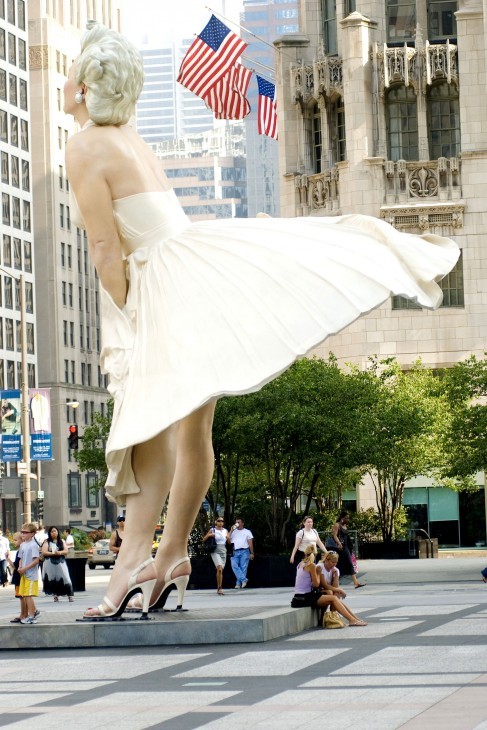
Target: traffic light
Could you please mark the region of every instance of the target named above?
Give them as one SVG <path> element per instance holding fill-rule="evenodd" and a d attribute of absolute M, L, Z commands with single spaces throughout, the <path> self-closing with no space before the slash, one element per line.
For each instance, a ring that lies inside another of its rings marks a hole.
<path fill-rule="evenodd" d="M 74 450 L 78 450 L 78 438 L 79 440 L 78 431 L 78 425 L 69 425 L 69 449 Z"/>
<path fill-rule="evenodd" d="M 44 517 L 44 499 L 39 499 L 37 502 L 37 516 L 39 521 L 42 521 Z"/>

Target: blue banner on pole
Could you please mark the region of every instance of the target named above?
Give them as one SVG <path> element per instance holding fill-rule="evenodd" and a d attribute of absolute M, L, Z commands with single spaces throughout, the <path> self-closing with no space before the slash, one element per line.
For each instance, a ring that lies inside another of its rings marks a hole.
<path fill-rule="evenodd" d="M 0 390 L 1 404 L 1 431 L 2 437 L 1 460 L 5 462 L 16 462 L 22 460 L 21 449 L 21 413 L 20 390 Z"/>
<path fill-rule="evenodd" d="M 52 439 L 51 418 L 50 395 L 50 389 L 46 388 L 29 388 L 29 401 L 31 445 L 31 460 L 52 460 Z"/>

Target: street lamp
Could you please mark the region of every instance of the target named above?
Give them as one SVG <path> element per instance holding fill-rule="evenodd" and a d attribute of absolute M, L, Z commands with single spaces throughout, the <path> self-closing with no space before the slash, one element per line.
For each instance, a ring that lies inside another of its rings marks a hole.
<path fill-rule="evenodd" d="M 0 270 L 15 280 L 19 282 L 20 294 L 21 350 L 21 398 L 22 402 L 21 409 L 22 454 L 22 459 L 25 466 L 23 477 L 24 501 L 24 522 L 30 522 L 32 515 L 31 509 L 30 470 L 30 439 L 29 416 L 28 389 L 27 337 L 26 312 L 25 278 L 23 273 L 16 275 L 0 266 Z"/>

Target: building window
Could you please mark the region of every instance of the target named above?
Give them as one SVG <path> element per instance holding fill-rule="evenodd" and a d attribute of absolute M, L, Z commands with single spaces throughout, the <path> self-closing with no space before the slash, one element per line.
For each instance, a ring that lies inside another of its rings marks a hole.
<path fill-rule="evenodd" d="M 14 259 L 14 267 L 19 270 L 22 270 L 22 243 L 20 239 L 14 237 L 13 241 Z"/>
<path fill-rule="evenodd" d="M 68 347 L 68 322 L 65 320 L 63 320 L 63 340 L 64 346 Z"/>
<path fill-rule="evenodd" d="M 15 0 L 7 0 L 7 15 L 8 23 L 15 25 Z"/>
<path fill-rule="evenodd" d="M 17 106 L 17 77 L 13 74 L 9 74 L 9 101 L 12 106 Z"/>
<path fill-rule="evenodd" d="M 430 146 L 430 159 L 436 159 L 440 157 L 457 157 L 460 153 L 460 117 L 458 92 L 456 88 L 445 81 L 434 85 L 429 89 L 427 98 Z"/>
<path fill-rule="evenodd" d="M 0 110 L 0 141 L 8 143 L 8 121 L 7 112 L 3 110 Z M 1 81 L 1 72 L 0 74 L 0 83 Z"/>
<path fill-rule="evenodd" d="M 12 262 L 11 255 L 11 240 L 10 236 L 3 235 L 3 262 L 4 266 L 10 267 Z"/>
<path fill-rule="evenodd" d="M 13 154 L 11 157 L 11 169 L 12 185 L 18 188 L 20 187 L 19 164 L 19 158 Z"/>
<path fill-rule="evenodd" d="M 71 472 L 68 475 L 68 508 L 78 508 L 82 507 L 81 494 L 81 487 L 80 474 Z"/>
<path fill-rule="evenodd" d="M 99 495 L 98 482 L 97 475 L 88 473 L 86 476 L 86 503 L 87 507 L 94 508 L 99 507 Z"/>
<path fill-rule="evenodd" d="M 461 255 L 453 270 L 442 279 L 439 284 L 443 292 L 443 301 L 441 305 L 443 307 L 464 307 L 464 289 L 463 266 L 462 256 Z"/>
<path fill-rule="evenodd" d="M 14 389 L 15 387 L 15 363 L 12 361 L 7 361 L 7 388 L 10 389 Z"/>
<path fill-rule="evenodd" d="M 62 204 L 60 204 L 59 213 L 60 227 L 63 228 L 64 228 L 64 205 Z"/>
<path fill-rule="evenodd" d="M 5 307 L 13 310 L 13 298 L 12 277 L 4 277 L 4 289 Z"/>
<path fill-rule="evenodd" d="M 453 2 L 445 0 L 429 0 L 427 3 L 428 29 L 428 41 L 444 41 L 448 38 L 456 38 L 457 33 L 455 13 L 457 10 L 457 2 Z"/>
<path fill-rule="evenodd" d="M 26 45 L 25 41 L 19 38 L 18 41 L 18 50 L 19 68 L 25 71 L 27 67 L 26 64 Z"/>
<path fill-rule="evenodd" d="M 25 120 L 21 119 L 21 146 L 22 150 L 27 151 L 29 150 L 29 146 L 28 131 L 29 131 L 28 122 Z"/>
<path fill-rule="evenodd" d="M 70 346 L 73 347 L 75 346 L 74 337 L 74 323 L 72 322 L 70 322 Z"/>
<path fill-rule="evenodd" d="M 338 51 L 337 38 L 337 23 L 336 0 L 322 0 L 323 26 L 325 49 L 325 53 L 328 55 L 337 55 Z"/>
<path fill-rule="evenodd" d="M 22 189 L 27 192 L 30 191 L 30 175 L 29 162 L 25 160 L 22 160 Z"/>
<path fill-rule="evenodd" d="M 84 349 L 84 328 L 83 324 L 80 324 L 79 328 L 80 336 L 80 348 L 83 349 Z"/>
<path fill-rule="evenodd" d="M 5 349 L 13 351 L 14 349 L 14 324 L 12 319 L 6 318 L 5 321 Z"/>
<path fill-rule="evenodd" d="M 345 118 L 345 112 L 343 100 L 340 96 L 336 101 L 329 105 L 328 122 L 330 133 L 330 146 L 332 153 L 334 164 L 346 160 L 346 141 Z"/>
<path fill-rule="evenodd" d="M 1 182 L 9 185 L 9 170 L 8 153 L 1 151 Z"/>
<path fill-rule="evenodd" d="M 72 269 L 72 247 L 69 243 L 67 246 L 67 265 L 69 269 Z"/>
<path fill-rule="evenodd" d="M 4 389 L 5 388 L 4 369 L 4 362 L 0 360 L 0 389 Z M 16 517 L 16 512 L 13 517 L 13 521 L 15 521 Z"/>
<path fill-rule="evenodd" d="M 26 323 L 27 345 L 27 350 L 28 354 L 34 354 L 35 350 L 34 345 L 34 327 L 33 323 Z"/>
<path fill-rule="evenodd" d="M 34 364 L 32 363 L 28 363 L 28 386 L 32 388 L 33 388 L 37 386 L 36 374 L 36 369 Z"/>
<path fill-rule="evenodd" d="M 390 43 L 401 43 L 407 41 L 413 40 L 416 30 L 416 0 L 387 0 L 387 38 Z"/>
<path fill-rule="evenodd" d="M 320 173 L 322 170 L 322 137 L 321 114 L 318 104 L 315 104 L 312 111 L 312 141 L 313 163 L 313 169 L 314 173 Z"/>
<path fill-rule="evenodd" d="M 417 113 L 416 97 L 411 87 L 397 86 L 389 90 L 386 103 L 388 151 L 389 159 L 395 161 L 402 159 L 407 160 L 418 160 L 418 136 Z"/>
<path fill-rule="evenodd" d="M 10 226 L 10 198 L 8 194 L 2 192 L 2 220 L 3 224 Z"/>
<path fill-rule="evenodd" d="M 62 284 L 62 304 L 65 306 L 67 306 L 67 286 L 66 282 L 63 281 Z"/>
<path fill-rule="evenodd" d="M 19 79 L 19 105 L 22 110 L 27 111 L 28 109 L 27 81 L 23 79 Z"/>
<path fill-rule="evenodd" d="M 34 312 L 33 297 L 33 286 L 32 282 L 25 282 L 25 292 L 26 310 L 29 314 Z"/>
<path fill-rule="evenodd" d="M 16 39 L 14 35 L 8 32 L 8 60 L 10 64 L 16 66 L 17 62 L 16 55 Z"/>
<path fill-rule="evenodd" d="M 2 60 L 6 60 L 6 53 L 5 30 L 2 28 L 0 28 L 0 59 Z"/>
<path fill-rule="evenodd" d="M 68 360 L 64 360 L 64 377 L 65 383 L 68 383 L 69 381 L 69 362 Z"/>
<path fill-rule="evenodd" d="M 73 284 L 69 283 L 68 285 L 69 299 L 68 298 L 70 308 L 73 308 Z"/>
<path fill-rule="evenodd" d="M 26 272 L 32 272 L 32 247 L 30 241 L 24 241 L 24 268 Z"/>
<path fill-rule="evenodd" d="M 63 242 L 61 242 L 61 265 L 64 269 L 65 265 L 65 252 L 66 244 Z"/>
<path fill-rule="evenodd" d="M 3 328 L 3 318 L 0 318 L 0 349 L 3 349 L 4 347 Z M 2 366 L 2 376 L 3 374 L 3 361 L 0 361 Z"/>
<path fill-rule="evenodd" d="M 18 0 L 17 4 L 18 20 L 18 26 L 21 30 L 25 30 L 26 29 L 25 20 L 25 4 L 24 0 Z"/>
<path fill-rule="evenodd" d="M 75 379 L 75 361 L 71 361 L 71 383 L 74 384 L 75 384 L 76 380 Z"/>
<path fill-rule="evenodd" d="M 7 92 L 6 75 L 6 71 L 2 69 L 0 69 L 0 99 L 6 101 L 7 99 Z M 0 40 L 1 38 L 1 30 L 0 28 Z"/>
<path fill-rule="evenodd" d="M 12 198 L 12 224 L 14 228 L 19 229 L 21 228 L 20 199 L 14 196 Z"/>
<path fill-rule="evenodd" d="M 91 364 L 87 364 L 87 385 L 90 386 L 92 385 L 92 368 Z"/>
<path fill-rule="evenodd" d="M 22 227 L 24 231 L 29 232 L 31 231 L 31 215 L 30 202 L 23 200 L 22 206 L 23 210 L 23 223 Z"/>

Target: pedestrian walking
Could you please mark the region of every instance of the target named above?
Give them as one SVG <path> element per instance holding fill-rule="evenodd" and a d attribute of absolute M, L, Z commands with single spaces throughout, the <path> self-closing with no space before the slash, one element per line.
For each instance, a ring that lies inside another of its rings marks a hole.
<path fill-rule="evenodd" d="M 210 554 L 216 569 L 217 593 L 219 595 L 225 595 L 222 588 L 223 578 L 223 571 L 226 563 L 227 555 L 227 540 L 229 533 L 223 525 L 224 521 L 220 516 L 215 521 L 215 526 L 211 528 L 203 538 L 203 542 L 205 542 L 212 537 L 215 539 L 216 547 Z"/>
<path fill-rule="evenodd" d="M 233 545 L 233 555 L 231 559 L 231 564 L 236 580 L 235 588 L 245 588 L 248 583 L 247 573 L 249 561 L 254 559 L 253 535 L 251 531 L 245 528 L 243 518 L 237 518 L 235 524 L 230 531 L 229 540 Z"/>

